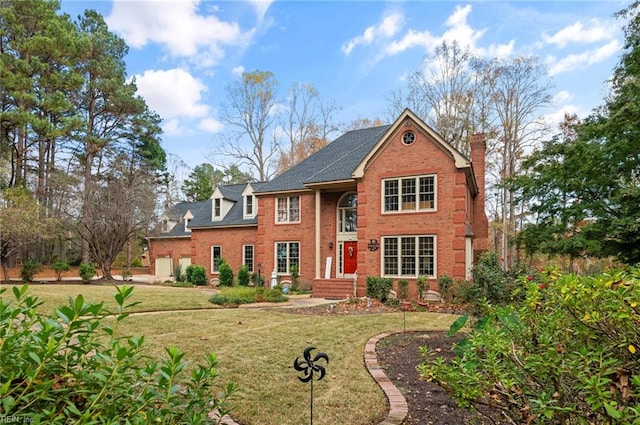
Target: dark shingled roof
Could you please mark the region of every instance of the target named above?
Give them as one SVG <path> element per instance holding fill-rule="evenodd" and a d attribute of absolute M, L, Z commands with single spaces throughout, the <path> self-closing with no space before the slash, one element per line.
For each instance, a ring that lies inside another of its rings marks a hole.
<path fill-rule="evenodd" d="M 352 173 L 390 127 L 390 125 L 381 126 L 350 131 L 344 134 L 323 148 L 272 180 L 263 184 L 261 188 L 255 190 L 256 193 L 263 192 L 273 192 L 306 189 L 306 184 L 352 179 Z"/>
<path fill-rule="evenodd" d="M 185 231 L 184 222 L 181 221 L 185 214 L 189 211 L 196 217 L 200 214 L 203 209 L 206 208 L 206 204 L 211 202 L 209 199 L 208 201 L 192 202 L 181 202 L 172 207 L 165 215 L 170 219 L 179 222 L 168 232 L 164 232 L 155 237 L 166 237 L 170 238 L 175 237 L 189 237 L 191 232 Z"/>
<path fill-rule="evenodd" d="M 257 225 L 257 218 L 245 219 L 243 215 L 244 209 L 244 201 L 242 194 L 248 184 L 235 184 L 220 186 L 218 187 L 224 198 L 235 203 L 221 221 L 212 221 L 212 208 L 213 200 L 204 201 L 204 205 L 198 207 L 197 211 L 191 210 L 194 217 L 191 221 L 188 227 L 191 228 L 216 227 L 247 225 Z M 253 182 L 250 183 L 255 192 L 265 183 Z"/>

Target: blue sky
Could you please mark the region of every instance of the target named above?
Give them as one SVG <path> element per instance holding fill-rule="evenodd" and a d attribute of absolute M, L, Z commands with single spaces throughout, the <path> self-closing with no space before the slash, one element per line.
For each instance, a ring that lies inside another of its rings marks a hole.
<path fill-rule="evenodd" d="M 220 134 L 226 130 L 220 119 L 219 108 L 225 97 L 225 88 L 243 71 L 262 70 L 273 71 L 284 93 L 295 82 L 313 84 L 325 101 L 334 101 L 343 107 L 337 119 L 344 124 L 358 118 L 381 118 L 388 122 L 386 96 L 403 85 L 406 76 L 423 65 L 425 56 L 444 40 L 456 40 L 476 54 L 484 57 L 526 55 L 538 55 L 547 66 L 553 83 L 553 106 L 544 113 L 550 121 L 557 121 L 567 111 L 583 117 L 601 103 L 607 92 L 606 82 L 618 60 L 623 45 L 622 22 L 611 16 L 629 3 L 620 1 L 539 1 L 535 2 L 457 1 L 188 1 L 184 0 L 92 1 L 62 0 L 62 10 L 75 17 L 87 8 L 94 8 L 104 15 L 111 30 L 123 37 L 130 48 L 126 61 L 128 73 L 136 78 L 139 93 L 163 119 L 163 148 L 192 167 L 211 158 Z"/>

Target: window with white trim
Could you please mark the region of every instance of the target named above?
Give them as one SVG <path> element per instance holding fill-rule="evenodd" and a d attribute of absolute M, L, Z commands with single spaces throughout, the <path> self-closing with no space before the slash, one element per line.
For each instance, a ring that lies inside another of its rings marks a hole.
<path fill-rule="evenodd" d="M 436 184 L 436 179 L 435 175 L 427 175 L 383 180 L 383 212 L 405 212 L 434 210 L 436 198 L 435 190 Z"/>
<path fill-rule="evenodd" d="M 291 268 L 294 265 L 299 267 L 300 259 L 300 242 L 276 242 L 275 250 L 276 252 L 276 272 L 280 274 L 290 274 Z"/>
<path fill-rule="evenodd" d="M 249 195 L 245 197 L 245 211 L 244 215 L 247 216 L 253 216 L 254 214 L 254 197 L 253 195 Z"/>
<path fill-rule="evenodd" d="M 218 218 L 221 217 L 221 200 L 220 198 L 216 198 L 215 200 L 214 198 L 214 217 Z"/>
<path fill-rule="evenodd" d="M 243 248 L 243 263 L 247 268 L 249 272 L 253 272 L 254 270 L 254 246 L 252 245 L 244 245 Z"/>
<path fill-rule="evenodd" d="M 219 271 L 219 263 L 222 256 L 222 247 L 220 246 L 211 246 L 211 269 L 212 273 L 218 273 Z"/>
<path fill-rule="evenodd" d="M 382 238 L 383 267 L 382 274 L 385 276 L 400 276 L 413 277 L 422 276 L 435 277 L 435 236 L 420 235 L 418 236 L 391 236 Z"/>
<path fill-rule="evenodd" d="M 291 196 L 289 197 L 280 197 L 276 198 L 276 223 L 296 223 L 300 222 L 300 196 Z"/>

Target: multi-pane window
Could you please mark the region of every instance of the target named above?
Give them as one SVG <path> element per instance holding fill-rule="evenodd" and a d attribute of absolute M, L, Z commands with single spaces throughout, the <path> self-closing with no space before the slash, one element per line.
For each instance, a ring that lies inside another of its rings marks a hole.
<path fill-rule="evenodd" d="M 384 180 L 384 187 L 383 208 L 384 212 L 400 212 L 430 210 L 435 209 L 435 176 L 418 176 L 405 178 Z"/>
<path fill-rule="evenodd" d="M 211 269 L 212 273 L 216 273 L 219 272 L 219 266 L 220 260 L 222 256 L 222 247 L 220 246 L 212 246 L 211 249 Z"/>
<path fill-rule="evenodd" d="M 399 204 L 398 195 L 399 193 L 398 180 L 386 180 L 384 183 L 384 211 L 399 211 Z"/>
<path fill-rule="evenodd" d="M 221 217 L 221 200 L 220 198 L 216 198 L 215 200 L 214 198 L 214 217 Z"/>
<path fill-rule="evenodd" d="M 300 255 L 300 246 L 299 242 L 276 242 L 276 269 L 277 273 L 290 274 L 292 266 L 297 266 L 299 269 Z"/>
<path fill-rule="evenodd" d="M 383 237 L 383 275 L 388 276 L 402 276 L 415 277 L 423 275 L 431 277 L 435 277 L 435 238 L 432 236 L 400 236 L 396 237 Z"/>
<path fill-rule="evenodd" d="M 248 216 L 253 216 L 254 204 L 254 199 L 253 195 L 250 195 L 245 197 L 245 215 Z"/>
<path fill-rule="evenodd" d="M 295 223 L 300 222 L 300 196 L 292 196 L 290 197 L 280 197 L 276 198 L 276 223 Z"/>
<path fill-rule="evenodd" d="M 253 272 L 254 268 L 254 246 L 252 245 L 244 245 L 243 248 L 243 264 L 248 268 L 249 272 Z"/>

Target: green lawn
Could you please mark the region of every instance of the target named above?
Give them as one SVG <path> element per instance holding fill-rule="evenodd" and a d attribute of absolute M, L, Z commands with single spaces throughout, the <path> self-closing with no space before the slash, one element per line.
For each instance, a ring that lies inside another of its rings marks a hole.
<path fill-rule="evenodd" d="M 186 312 L 157 312 L 132 315 L 121 324 L 121 330 L 131 335 L 146 335 L 150 356 L 162 356 L 165 346 L 176 345 L 186 352 L 189 360 L 196 362 L 210 352 L 218 353 L 220 382 L 234 381 L 240 385 L 239 397 L 234 403 L 234 418 L 243 424 L 299 425 L 309 422 L 309 384 L 303 384 L 297 378 L 298 374 L 292 366 L 295 358 L 300 357 L 307 346 L 312 345 L 330 357 L 325 380 L 314 383 L 314 423 L 321 425 L 349 424 L 353 425 L 378 423 L 385 415 L 387 410 L 386 400 L 382 392 L 367 372 L 363 362 L 363 347 L 369 338 L 381 332 L 403 330 L 403 313 L 364 315 L 320 316 L 294 315 L 279 309 L 266 310 L 250 309 L 211 309 Z M 159 308 L 165 310 L 171 305 L 180 308 L 206 306 L 209 295 L 193 288 L 163 288 L 140 286 L 134 289 L 134 300 L 142 301 L 141 309 L 149 309 L 157 303 Z M 81 293 L 89 300 L 108 300 L 114 288 L 85 285 L 36 285 L 31 288 L 32 294 L 41 296 L 50 309 L 73 293 Z M 442 314 L 408 313 L 406 317 L 407 329 L 447 329 L 456 316 Z"/>
<path fill-rule="evenodd" d="M 189 288 L 183 288 L 155 285 L 136 285 L 132 302 L 141 302 L 128 311 L 133 312 L 156 311 L 198 309 L 215 309 L 220 307 L 208 302 L 213 293 L 212 289 L 195 287 Z M 112 295 L 117 292 L 113 285 L 98 284 L 48 284 L 32 283 L 30 287 L 30 293 L 39 296 L 44 303 L 38 310 L 48 314 L 57 306 L 67 303 L 69 297 L 82 294 L 86 302 L 97 302 L 104 301 L 107 309 L 115 308 L 116 304 Z M 8 290 L 3 296 L 12 296 Z M 1 287 L 10 288 L 8 284 L 2 284 Z"/>

